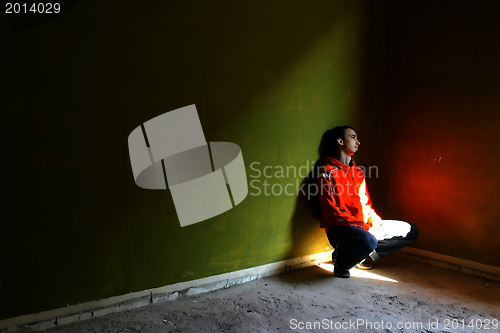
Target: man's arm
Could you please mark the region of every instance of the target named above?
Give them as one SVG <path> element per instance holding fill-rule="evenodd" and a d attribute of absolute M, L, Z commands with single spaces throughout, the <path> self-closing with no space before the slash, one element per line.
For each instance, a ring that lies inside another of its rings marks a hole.
<path fill-rule="evenodd" d="M 359 190 L 360 201 L 363 209 L 364 221 L 371 226 L 375 224 L 380 224 L 381 219 L 372 207 L 372 203 L 368 191 L 366 184 L 366 180 L 364 178 L 361 184 Z"/>

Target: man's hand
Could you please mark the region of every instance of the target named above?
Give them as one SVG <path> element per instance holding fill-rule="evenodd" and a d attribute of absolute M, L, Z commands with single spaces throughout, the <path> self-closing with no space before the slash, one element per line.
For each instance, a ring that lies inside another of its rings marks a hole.
<path fill-rule="evenodd" d="M 381 223 L 382 219 L 377 215 L 373 216 L 368 217 L 368 221 L 367 223 L 372 227 L 377 226 L 375 225 L 381 226 Z"/>
<path fill-rule="evenodd" d="M 371 221 L 372 223 L 372 225 L 368 231 L 378 240 L 380 240 L 384 238 L 384 231 L 382 227 L 381 219 L 375 219 Z"/>

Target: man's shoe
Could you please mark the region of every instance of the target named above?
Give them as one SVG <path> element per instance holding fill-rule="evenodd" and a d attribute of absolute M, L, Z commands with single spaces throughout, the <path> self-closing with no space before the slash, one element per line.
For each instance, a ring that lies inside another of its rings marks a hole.
<path fill-rule="evenodd" d="M 373 266 L 370 262 L 369 264 L 366 259 L 356 265 L 355 267 L 358 269 L 363 270 L 370 270 L 374 267 Z"/>
<path fill-rule="evenodd" d="M 336 267 L 334 269 L 334 276 L 340 278 L 349 278 L 350 276 L 350 272 L 347 270 L 343 270 Z"/>

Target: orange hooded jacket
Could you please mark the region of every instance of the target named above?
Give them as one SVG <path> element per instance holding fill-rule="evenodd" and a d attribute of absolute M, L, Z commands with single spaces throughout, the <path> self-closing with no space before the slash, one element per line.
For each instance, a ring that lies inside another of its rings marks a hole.
<path fill-rule="evenodd" d="M 326 229 L 331 227 L 348 225 L 360 227 L 367 231 L 372 226 L 373 222 L 382 220 L 373 209 L 366 185 L 364 171 L 360 167 L 356 166 L 352 158 L 350 167 L 345 165 L 335 158 L 323 157 L 324 163 L 319 169 L 317 180 L 318 192 L 318 198 L 322 213 L 320 228 Z"/>

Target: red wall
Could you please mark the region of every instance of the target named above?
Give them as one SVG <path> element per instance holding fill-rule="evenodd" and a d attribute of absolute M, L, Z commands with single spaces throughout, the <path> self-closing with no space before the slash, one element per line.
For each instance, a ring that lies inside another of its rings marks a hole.
<path fill-rule="evenodd" d="M 500 23 L 497 18 L 500 7 L 499 1 L 416 1 L 389 1 L 387 12 L 388 31 L 386 60 L 384 122 L 381 141 L 384 147 L 383 178 L 387 192 L 387 200 L 382 210 L 387 218 L 398 218 L 416 223 L 421 230 L 420 238 L 413 245 L 418 248 L 500 267 L 500 200 L 500 141 L 498 136 L 500 120 Z"/>

